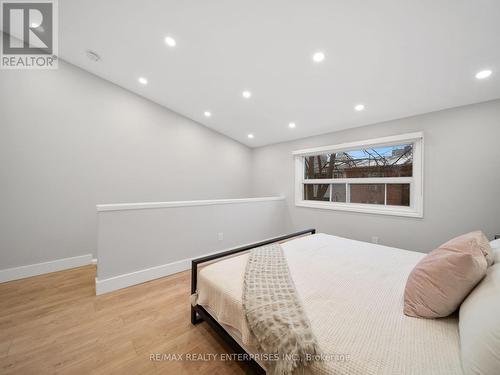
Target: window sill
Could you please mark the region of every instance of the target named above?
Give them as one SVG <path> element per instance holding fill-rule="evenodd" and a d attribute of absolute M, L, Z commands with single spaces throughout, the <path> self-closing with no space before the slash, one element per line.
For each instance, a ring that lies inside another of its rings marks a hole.
<path fill-rule="evenodd" d="M 384 206 L 376 207 L 375 205 L 363 204 L 349 204 L 325 202 L 318 202 L 301 200 L 295 203 L 297 207 L 302 207 L 324 209 L 355 212 L 362 213 L 396 216 L 419 218 L 423 218 L 423 211 L 412 207 Z"/>

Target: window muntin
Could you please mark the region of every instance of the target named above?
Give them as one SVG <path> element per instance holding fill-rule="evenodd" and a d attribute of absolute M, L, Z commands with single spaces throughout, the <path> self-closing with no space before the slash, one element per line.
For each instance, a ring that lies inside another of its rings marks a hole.
<path fill-rule="evenodd" d="M 418 133 L 408 134 L 333 146 L 326 146 L 313 149 L 294 151 L 296 162 L 296 204 L 300 206 L 405 216 L 422 217 L 423 205 L 422 187 L 423 175 L 423 133 Z M 306 187 L 312 185 L 317 187 Z"/>
<path fill-rule="evenodd" d="M 344 203 L 374 204 L 379 205 L 404 206 L 410 207 L 410 184 L 362 184 L 336 183 L 334 184 L 304 184 L 304 200 Z"/>

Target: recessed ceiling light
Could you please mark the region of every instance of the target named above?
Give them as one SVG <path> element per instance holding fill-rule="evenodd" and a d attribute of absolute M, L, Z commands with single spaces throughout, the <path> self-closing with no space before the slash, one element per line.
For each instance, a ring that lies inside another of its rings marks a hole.
<path fill-rule="evenodd" d="M 206 111 L 204 113 L 205 118 L 206 117 L 211 117 L 212 114 L 210 113 L 212 112 Z"/>
<path fill-rule="evenodd" d="M 176 42 L 175 39 L 169 36 L 167 36 L 166 38 L 165 36 L 165 40 L 164 38 L 166 44 L 170 47 L 174 47 L 176 46 Z"/>
<path fill-rule="evenodd" d="M 138 82 L 144 85 L 147 85 L 148 84 L 148 80 L 144 77 L 140 77 L 139 79 L 138 77 Z"/>
<path fill-rule="evenodd" d="M 246 136 L 250 139 L 253 139 L 254 137 L 254 135 L 250 133 L 251 134 L 249 134 Z"/>
<path fill-rule="evenodd" d="M 480 79 L 485 79 L 491 76 L 492 72 L 491 70 L 481 70 L 483 71 L 479 71 L 475 76 L 476 78 L 482 80 Z"/>
<path fill-rule="evenodd" d="M 316 52 L 315 54 L 314 52 L 313 58 L 312 56 L 313 60 L 313 61 L 318 62 L 322 62 L 325 58 L 325 54 L 322 52 Z"/>
<path fill-rule="evenodd" d="M 365 105 L 363 104 L 359 104 L 357 105 L 353 108 L 357 111 L 363 111 L 365 109 Z"/>
<path fill-rule="evenodd" d="M 291 122 L 288 124 L 289 128 L 295 128 L 296 126 L 297 125 L 293 122 Z"/>
<path fill-rule="evenodd" d="M 243 97 L 248 99 L 248 97 L 249 99 L 252 95 L 250 91 L 243 91 L 242 94 Z"/>

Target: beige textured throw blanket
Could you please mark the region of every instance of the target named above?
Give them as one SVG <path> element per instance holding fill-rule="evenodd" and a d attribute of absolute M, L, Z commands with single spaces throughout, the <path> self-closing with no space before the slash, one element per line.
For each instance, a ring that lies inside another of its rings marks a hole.
<path fill-rule="evenodd" d="M 279 244 L 273 244 L 251 250 L 244 275 L 243 298 L 243 306 L 250 329 L 256 338 L 263 353 L 270 355 L 271 359 L 268 363 L 269 369 L 268 373 L 279 375 L 286 375 L 294 373 L 301 373 L 315 358 L 319 351 L 317 343 L 311 329 L 310 323 L 300 301 L 291 276 L 283 250 Z"/>

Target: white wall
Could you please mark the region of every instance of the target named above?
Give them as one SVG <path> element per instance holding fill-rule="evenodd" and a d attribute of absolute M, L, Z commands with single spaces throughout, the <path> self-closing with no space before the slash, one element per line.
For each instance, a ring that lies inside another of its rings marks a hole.
<path fill-rule="evenodd" d="M 250 176 L 251 150 L 245 146 L 110 83 L 61 61 L 58 71 L 15 71 L 0 70 L 0 269 L 93 253 L 96 249 L 96 204 L 104 203 L 204 199 L 250 197 Z"/>
<path fill-rule="evenodd" d="M 475 229 L 483 229 L 489 237 L 500 233 L 500 100 L 498 100 L 363 127 L 254 149 L 253 175 L 254 193 L 258 195 L 286 195 L 292 221 L 294 228 L 315 227 L 320 231 L 369 242 L 372 236 L 379 236 L 380 243 L 412 250 L 427 252 L 453 236 Z M 292 151 L 301 149 L 406 133 L 416 131 L 425 131 L 424 219 L 418 219 L 295 207 L 294 202 L 294 168 Z"/>
<path fill-rule="evenodd" d="M 179 206 L 179 202 L 169 202 L 153 208 L 127 209 L 136 205 L 107 206 L 106 209 L 117 209 L 112 211 L 99 211 L 98 216 L 98 273 L 97 290 L 98 294 L 142 282 L 190 268 L 190 259 L 225 249 L 273 237 L 291 232 L 291 227 L 287 212 L 287 207 L 283 198 L 257 198 L 241 200 L 226 200 L 222 202 L 194 202 Z M 223 233 L 223 240 L 218 239 L 218 233 Z"/>
<path fill-rule="evenodd" d="M 490 236 L 500 232 L 500 101 L 478 104 L 260 148 L 254 150 L 201 126 L 194 122 L 62 61 L 59 69 L 54 71 L 0 71 L 0 270 L 20 266 L 95 253 L 97 244 L 96 204 L 107 203 L 233 198 L 256 196 L 285 195 L 294 230 L 312 226 L 325 232 L 362 240 L 370 240 L 371 236 L 379 236 L 381 243 L 425 252 L 452 236 L 479 227 Z M 293 150 L 421 130 L 425 132 L 425 203 L 424 220 L 294 207 L 293 200 Z"/>

